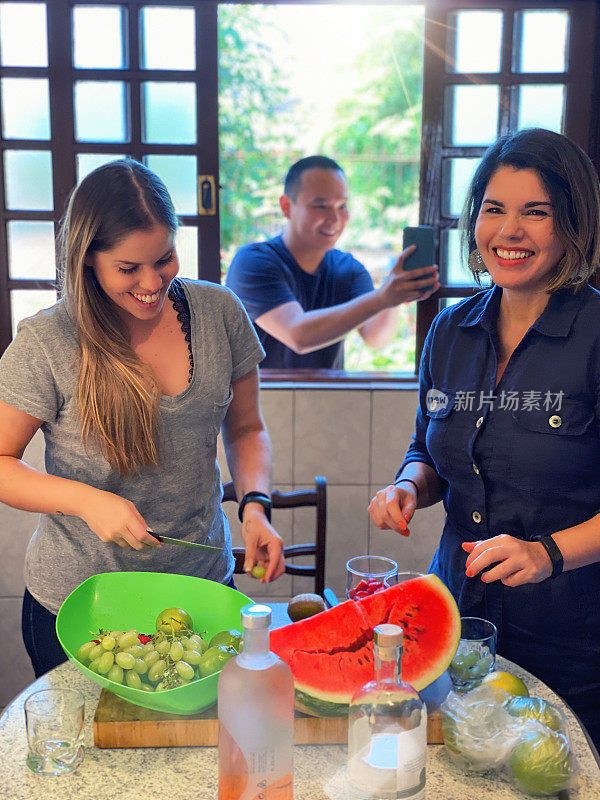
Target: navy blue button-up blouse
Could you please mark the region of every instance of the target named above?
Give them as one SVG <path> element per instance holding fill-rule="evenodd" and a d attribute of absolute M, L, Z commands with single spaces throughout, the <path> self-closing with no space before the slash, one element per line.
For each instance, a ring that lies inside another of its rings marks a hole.
<path fill-rule="evenodd" d="M 600 293 L 587 285 L 576 294 L 565 288 L 552 294 L 545 309 L 516 348 L 499 383 L 495 387 L 498 345 L 496 325 L 503 289 L 495 287 L 447 309 L 437 316 L 426 340 L 421 362 L 419 403 L 415 434 L 402 466 L 414 461 L 429 464 L 444 482 L 443 499 L 448 518 L 431 569 L 449 586 L 463 614 L 483 603 L 487 616 L 499 626 L 499 643 L 503 635 L 503 621 L 518 618 L 523 636 L 536 636 L 542 641 L 564 635 L 566 629 L 582 644 L 593 634 L 600 647 L 600 564 L 566 572 L 552 580 L 511 588 L 498 581 L 486 585 L 479 575 L 468 579 L 465 574 L 466 552 L 462 550 L 461 542 L 486 539 L 505 533 L 529 541 L 587 521 L 600 510 Z"/>

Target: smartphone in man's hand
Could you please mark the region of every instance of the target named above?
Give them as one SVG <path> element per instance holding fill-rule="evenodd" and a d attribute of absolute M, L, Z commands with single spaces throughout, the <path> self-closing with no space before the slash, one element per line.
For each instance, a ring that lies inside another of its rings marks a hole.
<path fill-rule="evenodd" d="M 403 250 L 412 245 L 416 245 L 416 250 L 409 255 L 405 260 L 403 266 L 404 270 L 411 270 L 433 265 L 435 262 L 435 229 L 431 226 L 422 225 L 422 226 L 404 228 L 403 235 Z M 433 284 L 424 288 L 423 291 L 427 291 L 432 288 Z"/>

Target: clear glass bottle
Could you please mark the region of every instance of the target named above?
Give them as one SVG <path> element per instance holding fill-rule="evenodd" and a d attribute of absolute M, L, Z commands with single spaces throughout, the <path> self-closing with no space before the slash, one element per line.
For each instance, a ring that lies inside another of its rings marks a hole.
<path fill-rule="evenodd" d="M 417 693 L 409 684 L 402 682 L 400 674 L 403 645 L 403 631 L 398 625 L 380 624 L 374 630 L 374 679 L 359 689 L 354 695 L 349 707 L 348 750 L 348 774 L 351 796 L 357 800 L 423 800 L 425 796 L 425 780 L 427 733 L 427 715 L 425 705 Z"/>
<path fill-rule="evenodd" d="M 290 667 L 269 649 L 269 627 L 271 620 L 271 610 L 268 606 L 255 604 L 243 607 L 241 614 L 243 630 L 243 648 L 240 654 L 225 664 L 218 680 L 218 707 L 219 729 L 218 751 L 219 765 L 219 800 L 293 800 L 294 694 L 294 683 Z"/>

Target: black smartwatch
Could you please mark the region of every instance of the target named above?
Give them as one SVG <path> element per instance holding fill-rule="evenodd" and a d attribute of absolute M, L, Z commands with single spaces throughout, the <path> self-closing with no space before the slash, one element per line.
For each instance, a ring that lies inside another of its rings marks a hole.
<path fill-rule="evenodd" d="M 240 522 L 243 522 L 243 514 L 245 507 L 248 502 L 252 502 L 257 503 L 263 506 L 268 521 L 271 522 L 271 514 L 272 502 L 269 496 L 262 492 L 256 491 L 250 491 L 243 496 L 239 504 L 238 515 Z"/>
<path fill-rule="evenodd" d="M 563 570 L 563 556 L 558 546 L 552 536 L 548 535 L 540 538 L 538 541 L 542 544 L 549 556 L 552 564 L 552 572 L 549 578 L 554 578 L 561 574 Z"/>

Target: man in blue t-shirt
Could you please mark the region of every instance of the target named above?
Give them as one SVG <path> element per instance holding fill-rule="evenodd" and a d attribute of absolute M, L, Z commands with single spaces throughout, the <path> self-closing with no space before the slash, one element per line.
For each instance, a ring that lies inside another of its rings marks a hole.
<path fill-rule="evenodd" d="M 244 246 L 236 254 L 228 270 L 226 285 L 240 297 L 254 325 L 267 355 L 260 367 L 279 368 L 343 368 L 343 338 L 356 327 L 365 342 L 374 347 L 382 347 L 390 341 L 395 331 L 398 305 L 428 297 L 439 288 L 437 267 L 433 266 L 407 272 L 403 270 L 404 258 L 413 252 L 414 246 L 404 251 L 381 285 L 376 290 L 366 268 L 348 253 L 333 249 L 349 218 L 347 202 L 348 188 L 344 172 L 336 162 L 323 156 L 313 156 L 302 159 L 292 166 L 287 174 L 280 206 L 287 221 L 283 234 L 268 241 Z"/>

